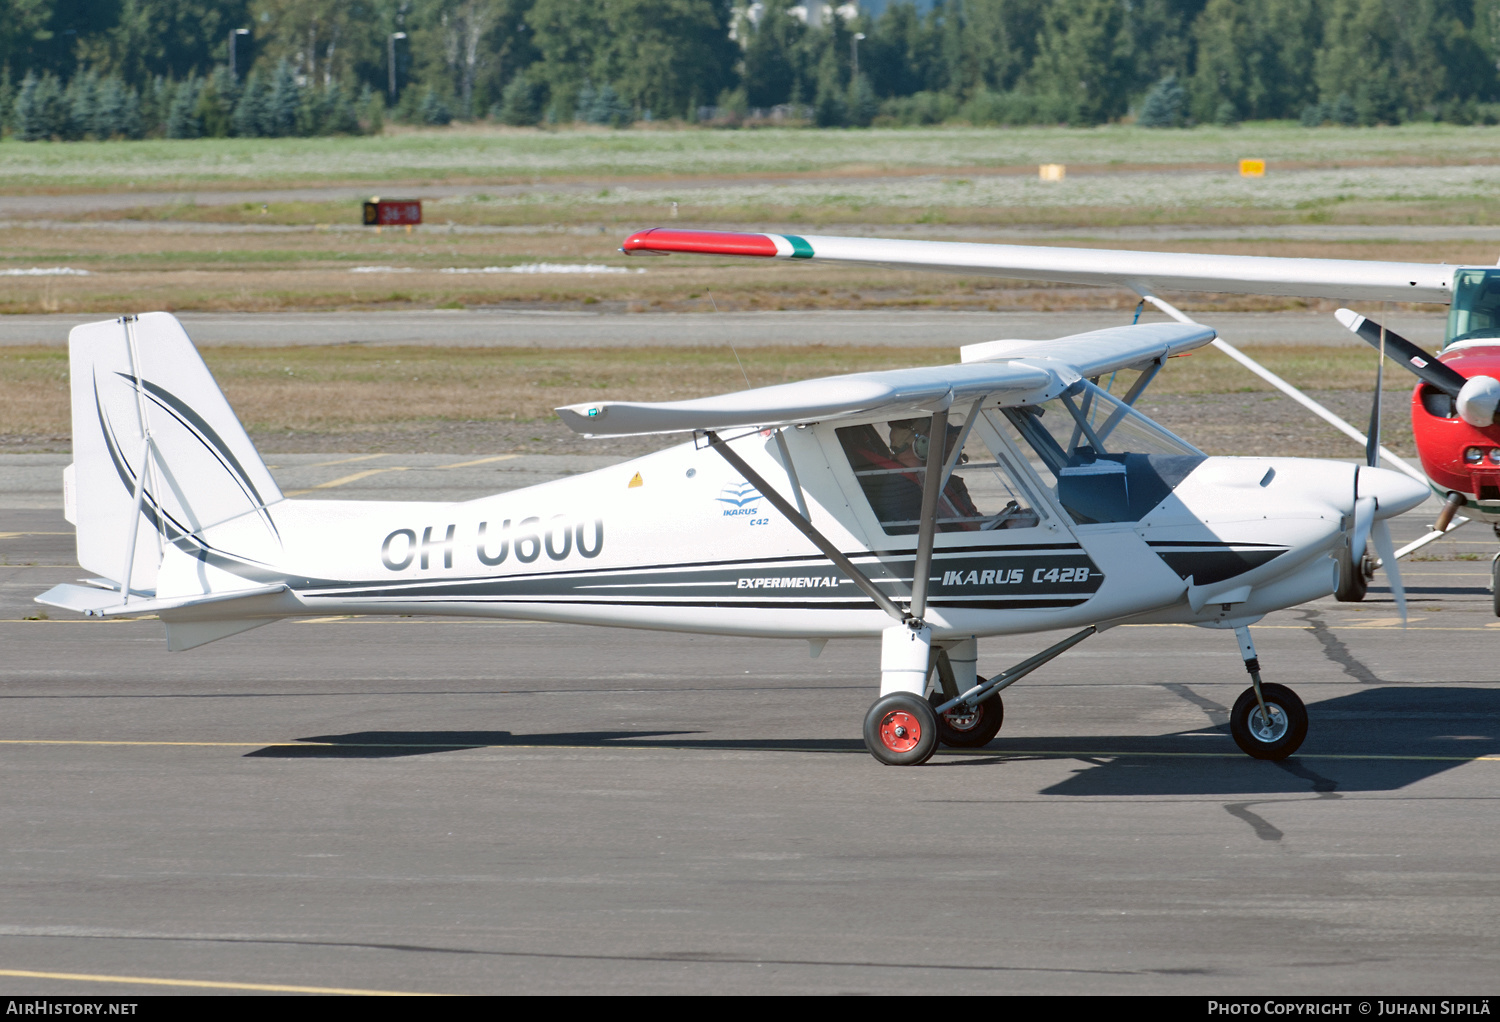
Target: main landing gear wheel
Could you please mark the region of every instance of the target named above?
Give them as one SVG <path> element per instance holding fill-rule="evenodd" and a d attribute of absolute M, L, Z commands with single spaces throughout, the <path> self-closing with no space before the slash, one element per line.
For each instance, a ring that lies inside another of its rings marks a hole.
<path fill-rule="evenodd" d="M 868 749 L 877 760 L 888 765 L 918 765 L 927 761 L 936 750 L 939 735 L 937 720 L 929 703 L 921 697 L 908 693 L 894 693 L 878 700 L 867 713 L 864 724 L 864 739 Z"/>
<path fill-rule="evenodd" d="M 1253 686 L 1247 690 L 1235 701 L 1230 720 L 1231 733 L 1238 747 L 1250 756 L 1258 759 L 1280 761 L 1293 754 L 1305 739 L 1308 726 L 1307 712 L 1300 698 L 1291 689 L 1272 683 L 1261 683 L 1261 691 L 1269 716 L 1269 721 L 1263 719 Z"/>
<path fill-rule="evenodd" d="M 995 694 L 972 710 L 962 705 L 942 714 L 936 714 L 936 707 L 948 700 L 941 692 L 928 696 L 936 717 L 938 739 L 943 745 L 959 748 L 979 748 L 988 744 L 1002 727 L 1004 714 L 1003 704 L 999 694 Z"/>

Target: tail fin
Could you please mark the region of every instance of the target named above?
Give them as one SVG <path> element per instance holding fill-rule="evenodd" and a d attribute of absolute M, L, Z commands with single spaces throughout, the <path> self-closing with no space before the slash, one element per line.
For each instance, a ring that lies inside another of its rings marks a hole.
<path fill-rule="evenodd" d="M 67 481 L 67 503 L 76 527 L 79 565 L 136 594 L 175 595 L 156 592 L 162 561 L 169 554 L 203 559 L 202 531 L 230 519 L 253 514 L 273 538 L 277 528 L 266 508 L 283 496 L 180 323 L 166 312 L 78 326 L 69 334 L 74 458 Z M 219 586 L 199 584 L 198 590 L 217 590 Z"/>

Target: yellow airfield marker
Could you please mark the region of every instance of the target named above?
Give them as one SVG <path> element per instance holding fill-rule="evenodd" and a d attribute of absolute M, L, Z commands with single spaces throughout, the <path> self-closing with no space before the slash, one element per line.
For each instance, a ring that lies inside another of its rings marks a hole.
<path fill-rule="evenodd" d="M 1066 171 L 1065 165 L 1061 164 L 1041 164 L 1039 167 L 1039 179 L 1044 182 L 1060 182 L 1065 179 Z"/>
<path fill-rule="evenodd" d="M 1242 177 L 1264 177 L 1266 172 L 1266 161 L 1262 159 L 1241 159 L 1239 163 L 1239 172 Z"/>

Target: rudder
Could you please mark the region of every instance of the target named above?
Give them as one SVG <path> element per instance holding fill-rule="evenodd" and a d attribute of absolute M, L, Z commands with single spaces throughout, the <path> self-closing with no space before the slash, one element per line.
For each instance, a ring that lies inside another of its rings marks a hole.
<path fill-rule="evenodd" d="M 78 326 L 69 336 L 74 462 L 65 476 L 66 501 L 76 527 L 79 565 L 121 586 L 128 576 L 131 593 L 156 593 L 158 569 L 169 545 L 192 557 L 202 554 L 197 537 L 208 527 L 248 514 L 256 515 L 272 537 L 277 529 L 266 508 L 284 498 L 190 339 L 174 316 L 161 312 Z"/>

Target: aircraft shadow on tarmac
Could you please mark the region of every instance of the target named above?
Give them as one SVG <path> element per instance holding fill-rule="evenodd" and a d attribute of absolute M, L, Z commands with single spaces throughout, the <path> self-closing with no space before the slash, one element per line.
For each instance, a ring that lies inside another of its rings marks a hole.
<path fill-rule="evenodd" d="M 1229 738 L 1227 723 L 1159 738 L 1091 738 L 1080 741 L 1030 740 L 1003 744 L 1005 753 L 1072 751 L 1090 765 L 1041 793 L 1078 796 L 1219 795 L 1278 793 L 1318 793 L 1396 790 L 1500 751 L 1500 691 L 1476 688 L 1391 686 L 1367 689 L 1309 705 L 1310 736 L 1298 754 L 1279 764 L 1241 756 L 1180 756 L 1184 753 L 1238 753 Z M 1215 720 L 1224 720 L 1227 710 L 1193 698 Z M 1223 739 L 1199 737 L 1207 733 L 1222 733 Z"/>
<path fill-rule="evenodd" d="M 1484 756 L 1500 754 L 1500 690 L 1456 687 L 1374 687 L 1310 705 L 1311 733 L 1301 755 L 1279 764 L 1252 760 L 1235 750 L 1224 723 L 1228 710 L 1185 689 L 1178 693 L 1201 707 L 1210 719 L 1204 729 L 1163 735 L 1009 738 L 1003 734 L 984 750 L 937 762 L 965 768 L 992 767 L 1025 758 L 1070 758 L 1086 764 L 1073 775 L 1042 793 L 1080 796 L 1215 795 L 1395 790 Z M 373 731 L 306 737 L 296 743 L 268 746 L 245 755 L 264 758 L 391 758 L 487 748 L 556 747 L 864 753 L 863 743 L 856 739 L 728 739 L 697 737 L 703 732 L 615 730 L 520 734 L 504 731 Z"/>

